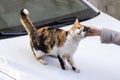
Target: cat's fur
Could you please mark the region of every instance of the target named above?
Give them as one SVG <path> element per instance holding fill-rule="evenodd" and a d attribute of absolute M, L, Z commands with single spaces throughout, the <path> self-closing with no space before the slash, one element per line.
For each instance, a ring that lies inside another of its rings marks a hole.
<path fill-rule="evenodd" d="M 60 62 L 62 69 L 66 69 L 65 58 L 71 66 L 74 71 L 79 72 L 79 71 L 75 66 L 73 62 L 73 55 L 75 52 L 79 44 L 79 41 L 84 38 L 85 38 L 86 33 L 88 29 L 89 28 L 87 28 L 79 23 L 78 19 L 77 18 L 71 29 L 68 30 L 70 31 L 64 31 L 66 30 L 52 28 L 48 27 L 44 27 L 42 28 L 36 29 L 29 18 L 29 13 L 27 9 L 22 9 L 20 12 L 20 19 L 30 38 L 30 42 L 32 50 L 34 54 L 35 58 L 43 64 L 48 64 L 43 60 L 43 56 L 46 55 L 52 55 L 52 57 L 54 53 Z"/>

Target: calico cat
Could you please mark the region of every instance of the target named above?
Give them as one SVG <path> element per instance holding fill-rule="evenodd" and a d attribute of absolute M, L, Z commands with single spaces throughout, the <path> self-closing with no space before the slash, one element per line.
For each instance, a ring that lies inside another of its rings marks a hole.
<path fill-rule="evenodd" d="M 90 28 L 88 28 L 84 26 L 79 23 L 78 19 L 76 19 L 76 20 L 72 27 L 67 31 L 60 29 L 51 28 L 50 26 L 46 27 L 41 27 L 43 28 L 36 29 L 29 18 L 29 13 L 27 9 L 21 9 L 20 14 L 20 18 L 21 22 L 26 30 L 30 38 L 30 42 L 31 48 L 33 52 L 35 57 L 39 62 L 43 64 L 47 64 L 48 63 L 43 60 L 43 56 L 47 55 L 56 56 L 58 59 L 60 63 L 61 67 L 63 70 L 67 69 L 65 62 L 66 59 L 71 66 L 74 71 L 79 72 L 79 68 L 78 70 L 74 65 L 73 59 L 73 55 L 75 52 L 79 44 L 79 41 L 84 38 L 85 38 L 87 31 Z"/>

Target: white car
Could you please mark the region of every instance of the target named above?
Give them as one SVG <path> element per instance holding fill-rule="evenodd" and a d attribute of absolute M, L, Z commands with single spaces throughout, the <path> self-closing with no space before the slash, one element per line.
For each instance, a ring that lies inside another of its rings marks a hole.
<path fill-rule="evenodd" d="M 79 18 L 81 24 L 95 26 L 101 28 L 106 28 L 118 31 L 120 31 L 120 21 L 102 12 L 97 9 L 90 3 L 86 0 L 25 0 L 16 0 L 12 1 L 10 0 L 4 1 L 6 0 L 1 0 L 0 3 L 0 80 L 53 80 L 120 80 L 120 46 L 118 46 L 114 44 L 102 44 L 100 41 L 100 37 L 88 37 L 84 39 L 80 42 L 79 46 L 74 56 L 75 65 L 80 69 L 80 73 L 76 73 L 71 70 L 72 69 L 64 70 L 61 69 L 57 58 L 46 57 L 45 60 L 47 60 L 48 64 L 49 65 L 43 65 L 36 60 L 33 55 L 33 53 L 30 47 L 29 40 L 29 38 L 19 20 L 19 13 L 20 9 L 24 7 L 28 9 L 30 12 L 30 17 L 32 21 L 37 28 L 48 25 L 52 27 L 60 28 L 68 30 L 74 22 L 76 18 Z"/>

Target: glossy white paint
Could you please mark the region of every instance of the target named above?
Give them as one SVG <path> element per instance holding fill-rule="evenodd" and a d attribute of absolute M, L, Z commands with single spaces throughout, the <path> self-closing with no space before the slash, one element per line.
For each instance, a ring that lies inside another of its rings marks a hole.
<path fill-rule="evenodd" d="M 54 80 L 120 80 L 120 46 L 119 46 L 112 44 L 102 44 L 99 37 L 88 37 L 81 41 L 76 52 L 74 56 L 75 65 L 79 68 L 81 72 L 80 73 L 76 73 L 74 72 L 70 69 L 66 71 L 63 71 L 60 67 L 58 60 L 54 58 L 45 57 L 45 59 L 48 63 L 48 65 L 43 65 L 38 62 L 34 57 L 30 47 L 29 41 L 29 37 L 27 36 L 23 36 L 21 37 L 17 37 L 8 39 L 4 39 L 0 40 L 0 56 L 6 58 L 8 62 L 9 66 L 10 66 L 17 70 L 20 74 L 21 80 L 49 80 L 47 79 Z M 120 31 L 120 21 L 117 20 L 104 13 L 100 12 L 102 13 L 98 16 L 92 19 L 82 22 L 81 21 L 82 24 L 95 26 L 100 28 L 104 27 L 105 28 L 114 29 L 112 30 Z M 67 30 L 71 27 L 69 26 L 65 27 L 63 28 Z"/>

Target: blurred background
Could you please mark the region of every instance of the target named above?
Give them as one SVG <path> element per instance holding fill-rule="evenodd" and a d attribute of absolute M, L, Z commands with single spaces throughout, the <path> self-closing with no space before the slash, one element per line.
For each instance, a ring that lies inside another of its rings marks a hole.
<path fill-rule="evenodd" d="M 100 10 L 114 17 L 115 17 L 115 18 L 120 20 L 120 0 L 87 0 L 90 2 Z"/>

